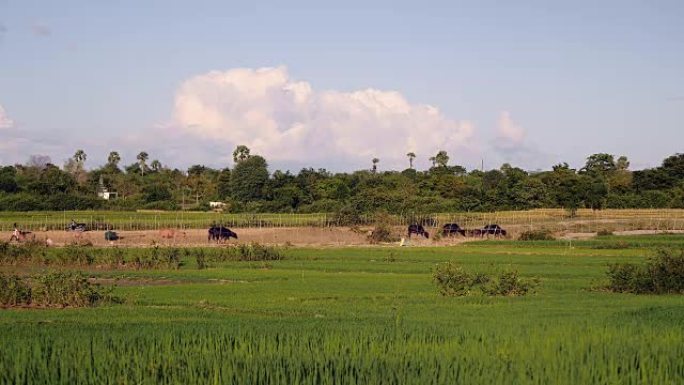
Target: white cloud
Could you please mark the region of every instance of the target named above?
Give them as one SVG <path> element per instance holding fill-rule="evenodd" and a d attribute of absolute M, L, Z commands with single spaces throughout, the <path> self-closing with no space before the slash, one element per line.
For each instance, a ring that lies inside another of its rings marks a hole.
<path fill-rule="evenodd" d="M 526 134 L 525 130 L 521 127 L 514 123 L 508 111 L 501 111 L 498 122 L 498 138 L 509 142 L 513 144 L 519 144 L 523 142 L 525 138 Z"/>
<path fill-rule="evenodd" d="M 14 122 L 10 119 L 2 105 L 0 105 L 0 129 L 4 129 L 13 127 L 14 126 Z"/>
<path fill-rule="evenodd" d="M 507 111 L 500 111 L 495 138 L 490 143 L 496 158 L 502 162 L 507 162 L 517 166 L 522 166 L 529 169 L 546 168 L 553 161 L 553 157 L 542 150 L 534 143 L 528 139 L 526 130 L 512 119 L 511 114 Z"/>
<path fill-rule="evenodd" d="M 372 88 L 349 92 L 315 90 L 308 82 L 293 80 L 284 67 L 252 69 L 244 68 L 210 72 L 193 77 L 183 82 L 176 93 L 173 123 L 168 126 L 176 134 L 188 134 L 223 145 L 226 150 L 237 144 L 244 144 L 268 159 L 282 162 L 317 162 L 350 166 L 365 165 L 373 157 L 381 158 L 381 168 L 404 168 L 407 164 L 405 154 L 411 150 L 427 163 L 427 158 L 442 149 L 447 150 L 456 162 L 473 153 L 473 125 L 466 121 L 455 121 L 444 116 L 436 107 L 410 103 L 400 92 L 376 90 Z"/>

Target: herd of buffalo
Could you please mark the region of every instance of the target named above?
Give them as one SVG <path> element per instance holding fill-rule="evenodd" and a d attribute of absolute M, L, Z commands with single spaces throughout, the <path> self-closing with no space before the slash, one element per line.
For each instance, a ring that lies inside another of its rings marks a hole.
<path fill-rule="evenodd" d="M 504 237 L 507 235 L 506 230 L 502 228 L 497 224 L 490 224 L 486 225 L 482 228 L 476 229 L 464 229 L 455 223 L 448 223 L 443 225 L 441 234 L 446 237 L 460 235 L 466 237 L 466 236 L 475 237 L 482 237 L 490 235 Z M 408 226 L 408 237 L 410 238 L 412 234 L 420 235 L 428 239 L 429 235 L 422 224 L 412 224 Z"/>
<path fill-rule="evenodd" d="M 478 229 L 464 229 L 455 223 L 448 223 L 442 226 L 441 236 L 447 237 L 460 235 L 464 237 L 468 236 L 473 237 L 482 237 L 490 235 L 505 237 L 508 232 L 496 224 L 490 224 Z M 212 225 L 208 230 L 208 235 L 207 240 L 218 242 L 227 241 L 231 238 L 238 239 L 238 235 L 228 228 L 221 225 Z M 413 234 L 429 238 L 429 234 L 422 224 L 409 224 L 407 233 L 409 239 Z M 81 232 L 89 231 L 86 223 L 79 223 L 73 220 L 67 227 L 66 231 Z M 14 224 L 14 231 L 10 240 L 23 241 L 30 232 L 19 230 L 17 224 Z M 165 229 L 160 231 L 162 238 L 175 238 L 177 234 L 176 230 L 169 229 Z M 110 230 L 105 233 L 106 240 L 115 240 L 119 239 L 118 235 L 114 232 Z M 181 234 L 186 235 L 182 231 Z"/>

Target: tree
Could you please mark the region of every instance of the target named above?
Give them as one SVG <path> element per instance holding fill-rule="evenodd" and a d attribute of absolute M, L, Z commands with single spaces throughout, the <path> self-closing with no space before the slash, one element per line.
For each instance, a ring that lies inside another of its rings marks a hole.
<path fill-rule="evenodd" d="M 75 153 L 71 159 L 68 159 L 64 166 L 64 170 L 65 170 L 73 175 L 77 181 L 81 185 L 85 183 L 87 179 L 84 169 L 84 163 L 87 157 L 86 153 L 82 150 L 78 149 Z"/>
<path fill-rule="evenodd" d="M 233 159 L 234 163 L 239 163 L 237 162 L 243 161 L 249 158 L 250 158 L 250 150 L 247 146 L 243 145 L 238 145 L 234 151 L 233 154 Z"/>
<path fill-rule="evenodd" d="M 606 176 L 615 171 L 617 168 L 613 155 L 605 153 L 597 153 L 599 154 L 594 154 L 588 157 L 585 166 L 581 171 L 588 174 L 595 176 L 596 175 Z"/>
<path fill-rule="evenodd" d="M 589 206 L 593 210 L 600 210 L 604 207 L 608 193 L 608 186 L 605 178 L 599 176 L 591 178 L 591 177 L 584 176 L 581 180 L 582 189 L 584 192 L 584 196 L 585 206 Z"/>
<path fill-rule="evenodd" d="M 13 166 L 0 167 L 0 192 L 14 193 L 18 191 L 19 187 L 16 181 L 16 170 Z"/>
<path fill-rule="evenodd" d="M 266 160 L 262 156 L 255 155 L 238 162 L 235 166 L 230 177 L 230 191 L 233 198 L 238 201 L 247 202 L 262 199 L 264 195 L 264 189 L 269 177 Z"/>
<path fill-rule="evenodd" d="M 141 151 L 137 156 L 136 158 L 138 161 L 140 167 L 141 175 L 144 176 L 145 169 L 147 168 L 146 162 L 149 157 L 148 153 L 144 151 Z"/>
<path fill-rule="evenodd" d="M 159 181 L 147 184 L 143 189 L 144 200 L 148 203 L 162 201 L 166 201 L 171 200 L 172 196 L 171 192 L 166 183 L 160 183 Z"/>
<path fill-rule="evenodd" d="M 156 172 L 158 172 L 162 169 L 162 165 L 160 161 L 155 159 L 155 160 L 152 161 L 150 165 L 152 170 Z"/>
<path fill-rule="evenodd" d="M 373 164 L 372 169 L 372 173 L 376 173 L 377 171 L 377 164 L 379 163 L 379 159 L 377 158 L 373 158 L 372 161 Z"/>
<path fill-rule="evenodd" d="M 220 199 L 222 200 L 227 198 L 231 195 L 230 191 L 231 170 L 228 168 L 224 168 L 220 173 L 217 182 L 217 191 Z"/>
<path fill-rule="evenodd" d="M 616 163 L 616 167 L 618 171 L 625 171 L 629 169 L 630 163 L 627 157 L 625 156 L 620 156 L 617 161 Z"/>
<path fill-rule="evenodd" d="M 412 169 L 413 169 L 413 160 L 414 160 L 416 156 L 414 152 L 409 152 L 405 155 L 408 157 L 409 161 L 409 168 Z"/>
<path fill-rule="evenodd" d="M 441 150 L 435 155 L 434 159 L 434 163 L 436 163 L 439 167 L 446 168 L 448 164 L 449 158 L 449 157 L 446 151 L 442 150 Z"/>
<path fill-rule="evenodd" d="M 429 160 L 432 164 L 433 169 L 434 168 L 436 164 L 436 157 L 432 156 L 434 157 L 430 157 Z"/>
<path fill-rule="evenodd" d="M 684 179 L 684 154 L 678 153 L 665 159 L 662 164 L 661 169 L 671 178 L 675 180 L 680 180 Z"/>
<path fill-rule="evenodd" d="M 39 169 L 43 169 L 49 165 L 49 164 L 53 164 L 50 157 L 46 155 L 42 155 L 38 154 L 39 155 L 31 155 L 27 163 L 27 166 Z"/>
<path fill-rule="evenodd" d="M 113 151 L 109 153 L 107 161 L 109 166 L 110 165 L 117 168 L 118 168 L 118 164 L 121 160 L 121 158 L 118 152 L 117 151 Z"/>
<path fill-rule="evenodd" d="M 83 150 L 79 149 L 80 150 L 77 150 L 73 156 L 74 161 L 78 163 L 79 164 L 83 164 L 86 160 L 87 156 L 85 152 Z"/>

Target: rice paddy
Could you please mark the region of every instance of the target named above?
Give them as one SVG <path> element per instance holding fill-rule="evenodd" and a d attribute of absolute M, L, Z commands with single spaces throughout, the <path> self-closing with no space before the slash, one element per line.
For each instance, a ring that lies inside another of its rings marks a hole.
<path fill-rule="evenodd" d="M 684 296 L 618 294 L 596 289 L 604 282 L 607 264 L 618 262 L 643 263 L 655 247 L 682 247 L 684 235 L 661 235 L 657 236 L 601 237 L 580 242 L 552 241 L 527 242 L 487 241 L 435 248 L 284 248 L 282 259 L 261 261 L 209 258 L 207 267 L 200 269 L 192 255 L 180 253 L 181 263 L 173 268 L 118 269 L 86 264 L 47 265 L 14 263 L 0 266 L 0 271 L 22 274 L 56 268 L 83 271 L 99 282 L 115 283 L 114 294 L 125 299 L 125 303 L 83 308 L 0 310 L 0 383 L 103 384 L 635 384 L 680 384 L 684 382 Z M 524 278 L 540 280 L 535 293 L 517 297 L 488 296 L 476 293 L 461 297 L 442 297 L 431 278 L 436 265 L 451 260 L 474 272 L 494 273 L 512 267 Z M 128 249 L 126 259 L 137 251 Z"/>

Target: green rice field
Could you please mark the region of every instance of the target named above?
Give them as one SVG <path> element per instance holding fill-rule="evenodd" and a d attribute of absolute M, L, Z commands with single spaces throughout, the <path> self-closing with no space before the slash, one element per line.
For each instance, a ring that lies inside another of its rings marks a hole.
<path fill-rule="evenodd" d="M 616 294 L 601 289 L 609 262 L 644 262 L 657 247 L 684 247 L 684 235 L 648 236 L 606 236 L 584 241 L 491 241 L 471 242 L 449 247 L 283 248 L 283 259 L 266 261 L 209 260 L 208 267 L 200 270 L 195 259 L 182 252 L 179 268 L 134 269 L 105 267 L 97 264 L 6 263 L 0 266 L 0 272 L 29 274 L 50 269 L 81 270 L 107 284 L 116 284 L 114 292 L 126 302 L 89 308 L 0 309 L 0 384 L 526 384 L 684 384 L 684 296 Z M 516 269 L 522 277 L 540 279 L 534 294 L 518 297 L 494 297 L 475 292 L 463 297 L 442 297 L 431 279 L 436 264 L 454 260 L 470 271 L 492 273 L 506 269 Z M 127 258 L 144 251 L 130 247 L 125 252 Z"/>

